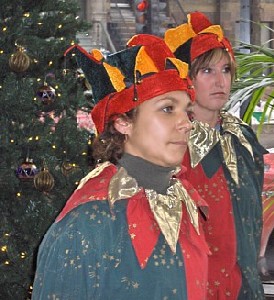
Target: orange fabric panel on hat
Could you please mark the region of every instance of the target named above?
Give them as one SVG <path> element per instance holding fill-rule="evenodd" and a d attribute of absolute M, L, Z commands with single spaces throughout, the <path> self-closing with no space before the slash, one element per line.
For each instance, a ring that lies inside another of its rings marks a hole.
<path fill-rule="evenodd" d="M 136 57 L 135 72 L 138 71 L 140 72 L 141 76 L 148 73 L 156 73 L 159 71 L 155 65 L 153 61 L 146 52 L 144 47 L 141 47 Z"/>
<path fill-rule="evenodd" d="M 188 26 L 190 25 L 186 23 L 180 25 L 175 28 L 172 28 L 166 31 L 165 36 L 165 41 L 173 53 L 175 52 L 178 47 L 187 42 L 187 41 L 195 36 L 196 36 L 196 34 L 193 30 L 191 26 Z"/>
<path fill-rule="evenodd" d="M 111 82 L 114 88 L 117 92 L 119 92 L 124 89 L 126 88 L 126 86 L 124 82 L 124 78 L 125 78 L 119 69 L 108 64 L 103 62 L 103 65 L 107 72 L 109 76 Z"/>
<path fill-rule="evenodd" d="M 156 67 L 160 70 L 164 70 L 166 66 L 165 61 L 167 57 L 174 57 L 173 53 L 165 43 L 164 40 L 159 37 L 149 34 L 137 34 L 132 37 L 127 43 L 127 47 L 132 47 L 140 45 L 144 46 L 147 54 L 152 58 Z"/>
<path fill-rule="evenodd" d="M 170 60 L 177 68 L 179 72 L 180 77 L 182 78 L 186 78 L 188 74 L 188 64 L 178 59 L 174 58 L 168 58 L 168 60 Z"/>
<path fill-rule="evenodd" d="M 95 59 L 99 61 L 103 60 L 104 57 L 103 56 L 101 52 L 99 52 L 101 51 L 97 49 L 93 49 L 90 53 Z"/>

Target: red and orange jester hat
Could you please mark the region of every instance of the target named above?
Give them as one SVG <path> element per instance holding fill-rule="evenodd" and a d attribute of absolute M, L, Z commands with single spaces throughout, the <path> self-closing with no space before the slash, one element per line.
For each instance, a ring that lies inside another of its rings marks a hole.
<path fill-rule="evenodd" d="M 223 31 L 220 25 L 213 25 L 209 20 L 203 13 L 199 12 L 192 12 L 187 15 L 187 22 L 180 25 L 175 28 L 169 29 L 165 32 L 165 36 L 164 38 L 166 43 L 177 58 L 182 60 L 186 62 L 190 65 L 193 60 L 199 56 L 210 50 L 217 48 L 222 48 L 226 50 L 230 55 L 233 60 L 235 60 L 232 47 L 228 39 L 224 36 Z"/>
<path fill-rule="evenodd" d="M 152 98 L 171 91 L 179 90 L 186 91 L 193 102 L 195 97 L 192 84 L 188 76 L 188 65 L 180 60 L 176 59 L 162 39 L 149 35 L 145 35 L 140 39 L 144 42 L 135 46 L 129 46 L 126 49 L 104 57 L 99 50 L 94 50 L 89 53 L 79 46 L 75 45 L 71 47 L 66 51 L 65 55 L 72 50 L 75 53 L 78 66 L 81 68 L 85 76 L 91 87 L 95 105 L 91 112 L 92 118 L 98 133 L 102 133 L 106 125 L 111 118 L 118 114 L 122 114 L 129 111 L 138 106 L 143 102 Z"/>

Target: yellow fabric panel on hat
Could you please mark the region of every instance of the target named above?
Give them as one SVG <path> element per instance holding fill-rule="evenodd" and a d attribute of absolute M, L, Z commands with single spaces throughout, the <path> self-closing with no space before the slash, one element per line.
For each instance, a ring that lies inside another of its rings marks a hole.
<path fill-rule="evenodd" d="M 199 34 L 203 34 L 207 33 L 214 34 L 218 36 L 218 40 L 221 41 L 222 41 L 224 37 L 223 32 L 223 31 L 219 25 L 213 25 L 201 31 Z"/>
<path fill-rule="evenodd" d="M 96 60 L 100 61 L 104 59 L 104 57 L 101 52 L 100 50 L 96 49 L 92 49 L 90 53 Z"/>
<path fill-rule="evenodd" d="M 109 78 L 114 88 L 117 92 L 119 92 L 124 89 L 126 88 L 126 86 L 124 82 L 124 78 L 125 78 L 119 69 L 108 64 L 104 62 L 103 61 L 103 65 L 107 72 L 109 76 Z"/>
<path fill-rule="evenodd" d="M 179 72 L 179 74 L 181 78 L 185 78 L 187 77 L 189 68 L 188 69 L 188 64 L 178 59 L 174 58 L 168 58 L 168 60 L 170 60 L 176 67 Z"/>
<path fill-rule="evenodd" d="M 145 74 L 151 73 L 155 73 L 159 72 L 152 59 L 146 52 L 144 47 L 141 47 L 141 48 L 136 57 L 135 70 L 136 72 L 137 70 L 139 71 L 141 76 L 143 76 Z"/>
<path fill-rule="evenodd" d="M 196 36 L 196 34 L 193 30 L 191 26 L 187 23 L 179 25 L 175 28 L 172 28 L 166 31 L 165 36 L 165 41 L 173 53 L 174 52 L 175 52 L 177 48 L 181 45 L 185 43 L 191 38 L 195 36 Z"/>

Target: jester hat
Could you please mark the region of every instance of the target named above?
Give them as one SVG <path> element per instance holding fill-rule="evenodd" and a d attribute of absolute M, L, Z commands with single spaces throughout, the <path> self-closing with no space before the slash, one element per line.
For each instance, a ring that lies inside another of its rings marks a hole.
<path fill-rule="evenodd" d="M 88 82 L 91 86 L 95 105 L 91 112 L 92 118 L 98 132 L 99 133 L 103 132 L 106 124 L 113 116 L 127 112 L 138 106 L 145 101 L 165 93 L 177 90 L 186 91 L 193 102 L 195 97 L 192 84 L 188 76 L 188 65 L 185 63 L 175 58 L 163 41 L 160 46 L 158 42 L 152 45 L 146 40 L 147 45 L 136 45 L 110 55 L 105 58 L 98 49 L 89 53 L 78 45 L 74 45 L 67 50 L 65 56 L 69 51 L 74 51 L 76 56 L 78 66 L 82 69 Z"/>
<path fill-rule="evenodd" d="M 208 51 L 217 48 L 222 48 L 226 50 L 231 56 L 234 61 L 234 56 L 232 47 L 228 39 L 224 36 L 223 31 L 220 25 L 213 25 L 209 20 L 203 13 L 197 12 L 193 12 L 187 15 L 187 23 L 184 23 L 175 28 L 169 29 L 165 32 L 164 40 L 167 44 L 176 57 L 190 64 L 194 59 Z"/>

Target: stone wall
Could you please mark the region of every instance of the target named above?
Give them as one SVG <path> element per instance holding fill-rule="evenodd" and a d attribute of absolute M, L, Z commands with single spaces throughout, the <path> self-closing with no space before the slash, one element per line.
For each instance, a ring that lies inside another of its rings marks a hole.
<path fill-rule="evenodd" d="M 239 35 L 239 26 L 240 18 L 241 0 L 207 0 L 200 1 L 196 0 L 179 0 L 183 9 L 186 14 L 192 11 L 200 11 L 206 14 L 214 24 L 221 24 L 224 30 L 226 36 L 227 36 L 234 46 L 237 44 L 237 38 Z M 257 5 L 259 9 L 257 7 L 255 12 L 251 12 L 254 5 L 250 4 L 251 14 L 255 16 L 262 22 L 274 22 L 274 1 L 264 0 L 257 0 Z M 178 6 L 175 0 L 168 0 L 171 14 L 177 10 L 178 10 Z M 255 31 L 260 31 L 260 26 L 253 26 L 251 35 L 258 36 L 258 32 Z M 182 17 L 182 22 L 184 21 Z"/>

